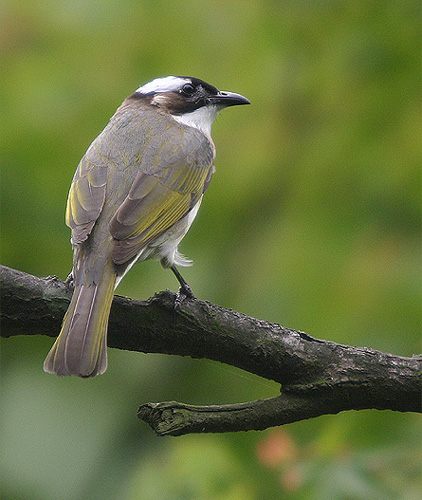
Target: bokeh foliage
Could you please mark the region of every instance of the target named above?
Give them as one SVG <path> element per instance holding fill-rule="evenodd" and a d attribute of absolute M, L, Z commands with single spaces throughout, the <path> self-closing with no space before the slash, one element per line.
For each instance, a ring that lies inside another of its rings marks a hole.
<path fill-rule="evenodd" d="M 407 356 L 420 351 L 420 26 L 419 2 L 265 0 L 214 1 L 81 0 L 5 1 L 0 6 L 2 211 L 1 238 L 2 264 L 38 275 L 55 274 L 64 279 L 71 267 L 69 232 L 63 221 L 66 193 L 80 157 L 126 95 L 151 78 L 172 74 L 197 76 L 221 88 L 242 93 L 252 100 L 252 106 L 227 110 L 215 121 L 213 137 L 217 147 L 216 173 L 198 217 L 180 250 L 196 261 L 184 274 L 198 297 L 334 341 L 367 346 Z M 4 499 L 242 500 L 289 499 L 419 499 L 420 425 L 417 415 L 370 411 L 346 413 L 258 433 L 182 437 L 160 440 L 134 416 L 139 402 L 175 399 L 193 403 L 223 403 L 276 395 L 278 386 L 216 363 L 110 350 L 108 373 L 93 380 L 57 379 L 42 372 L 42 362 L 52 342 L 47 338 L 22 337 L 2 341 L 2 478 Z M 134 268 L 118 288 L 118 293 L 144 299 L 165 287 L 176 289 L 174 277 L 153 261 Z"/>

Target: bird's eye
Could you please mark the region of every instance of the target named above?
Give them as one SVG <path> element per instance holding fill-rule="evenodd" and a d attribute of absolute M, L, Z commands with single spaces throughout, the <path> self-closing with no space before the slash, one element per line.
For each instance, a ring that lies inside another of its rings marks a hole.
<path fill-rule="evenodd" d="M 182 93 L 188 96 L 192 95 L 194 93 L 195 89 L 193 85 L 189 83 L 188 83 L 184 85 L 181 90 Z"/>

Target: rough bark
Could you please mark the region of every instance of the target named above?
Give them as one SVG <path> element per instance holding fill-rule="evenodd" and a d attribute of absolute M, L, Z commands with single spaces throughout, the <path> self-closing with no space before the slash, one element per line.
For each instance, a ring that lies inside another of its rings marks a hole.
<path fill-rule="evenodd" d="M 158 434 L 179 435 L 194 432 L 220 432 L 259 429 L 346 410 L 371 409 L 422 412 L 421 392 L 422 370 L 422 356 L 401 357 L 367 348 L 359 348 L 316 339 L 303 332 L 253 318 L 196 298 L 183 301 L 175 307 L 176 294 L 165 290 L 144 302 L 116 296 L 111 311 L 108 342 L 110 347 L 149 353 L 160 353 L 211 359 L 235 366 L 281 384 L 283 392 L 274 398 L 233 405 L 197 407 L 176 402 L 148 403 L 140 407 L 138 416 L 150 424 Z M 56 337 L 72 291 L 56 277 L 39 278 L 5 267 L 1 267 L 1 337 L 40 334 Z"/>

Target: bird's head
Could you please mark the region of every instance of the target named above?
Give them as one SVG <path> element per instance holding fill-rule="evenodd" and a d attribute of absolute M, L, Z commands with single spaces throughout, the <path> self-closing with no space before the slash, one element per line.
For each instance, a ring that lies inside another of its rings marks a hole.
<path fill-rule="evenodd" d="M 153 80 L 138 88 L 133 96 L 145 99 L 150 105 L 170 114 L 178 121 L 185 124 L 199 129 L 209 135 L 213 121 L 218 113 L 226 107 L 243 104 L 250 104 L 249 100 L 239 94 L 232 92 L 220 91 L 215 87 L 197 78 L 182 76 L 168 76 Z"/>

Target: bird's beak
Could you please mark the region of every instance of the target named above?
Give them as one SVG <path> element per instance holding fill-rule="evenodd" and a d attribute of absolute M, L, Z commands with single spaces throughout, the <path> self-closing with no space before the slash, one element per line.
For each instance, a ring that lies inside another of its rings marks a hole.
<path fill-rule="evenodd" d="M 226 107 L 229 106 L 245 104 L 250 104 L 250 101 L 242 95 L 232 92 L 220 91 L 218 93 L 210 98 L 211 103 L 224 106 Z"/>

